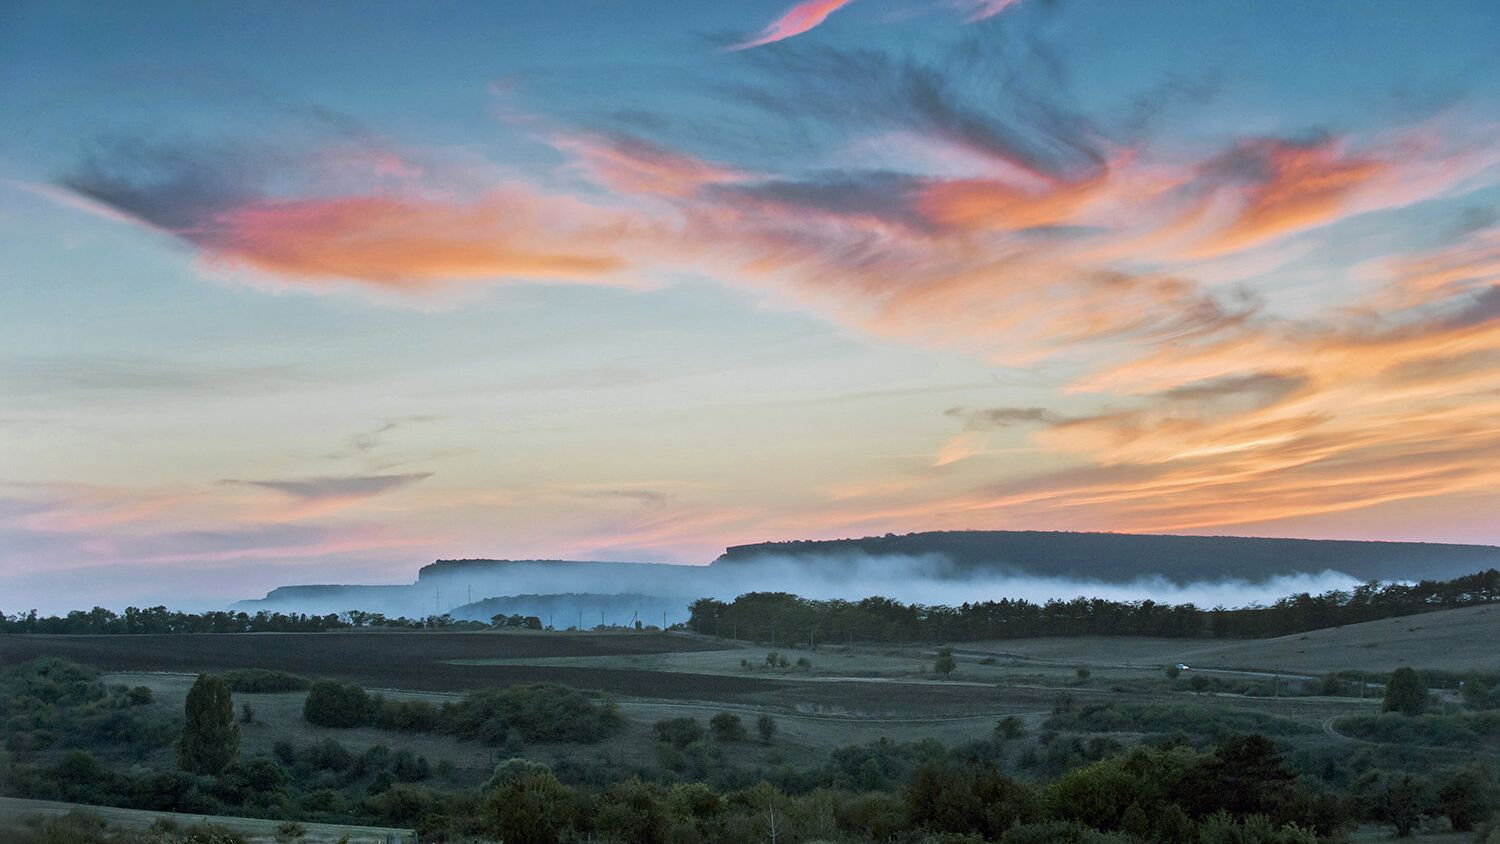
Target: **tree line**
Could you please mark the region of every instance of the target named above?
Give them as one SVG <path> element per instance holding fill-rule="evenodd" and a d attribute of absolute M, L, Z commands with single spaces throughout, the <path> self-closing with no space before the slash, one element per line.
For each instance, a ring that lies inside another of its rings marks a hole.
<path fill-rule="evenodd" d="M 194 613 L 171 610 L 164 606 L 142 608 L 128 607 L 121 614 L 98 606 L 89 611 L 75 610 L 63 616 L 40 616 L 36 610 L 13 615 L 0 614 L 0 633 L 33 634 L 171 634 L 194 633 L 306 633 L 367 628 L 410 630 L 452 629 L 488 626 L 478 622 L 456 621 L 446 614 L 413 619 L 355 610 L 342 613 L 321 615 L 259 611 L 255 613 L 220 611 Z"/>
<path fill-rule="evenodd" d="M 790 644 L 845 640 L 886 641 L 951 641 L 1099 635 L 1180 638 L 1265 638 L 1431 611 L 1491 603 L 1500 600 L 1500 571 L 1490 570 L 1445 581 L 1425 580 L 1415 583 L 1368 583 L 1353 589 L 1291 595 L 1269 604 L 1232 608 L 1160 603 L 1150 600 L 1125 602 L 1083 597 L 1039 603 L 1017 598 L 965 603 L 958 606 L 910 604 L 878 595 L 860 600 L 813 600 L 782 592 L 748 592 L 729 602 L 702 597 L 690 606 L 689 630 L 721 637 Z"/>

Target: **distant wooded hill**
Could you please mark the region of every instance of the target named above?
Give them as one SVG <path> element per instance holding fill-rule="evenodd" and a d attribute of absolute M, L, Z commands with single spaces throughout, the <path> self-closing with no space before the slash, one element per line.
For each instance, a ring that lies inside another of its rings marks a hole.
<path fill-rule="evenodd" d="M 1120 582 L 1158 575 L 1177 584 L 1233 578 L 1259 582 L 1274 576 L 1335 570 L 1364 580 L 1408 580 L 1455 577 L 1500 566 L 1500 547 L 1431 543 L 1318 540 L 1216 536 L 1147 535 L 1029 531 L 945 531 L 838 540 L 770 542 L 730 547 L 713 565 L 751 564 L 771 557 L 789 558 L 820 566 L 837 566 L 854 556 L 939 556 L 946 561 L 937 576 L 960 579 L 980 573 L 1016 574 Z"/>
<path fill-rule="evenodd" d="M 652 596 L 650 601 L 628 600 L 648 621 L 679 596 L 728 598 L 751 591 L 801 591 L 811 582 L 846 584 L 857 592 L 875 577 L 894 598 L 922 601 L 901 585 L 1012 575 L 1068 581 L 1066 597 L 1073 597 L 1080 581 L 1122 583 L 1157 576 L 1178 584 L 1234 579 L 1260 583 L 1277 576 L 1335 571 L 1362 580 L 1441 580 L 1500 567 L 1500 548 L 1475 545 L 1025 531 L 953 531 L 822 541 L 771 542 L 731 547 L 711 565 L 549 560 L 440 560 L 422 567 L 414 584 L 392 586 L 292 586 L 277 588 L 264 599 L 238 602 L 234 610 L 324 613 L 356 608 L 394 616 L 425 617 L 498 596 L 532 595 L 525 616 L 545 610 L 578 622 L 576 600 L 556 607 L 539 605 L 535 596 L 599 593 Z M 521 612 L 508 605 L 473 612 Z M 625 612 L 623 605 L 605 608 L 607 618 Z M 686 600 L 668 618 L 676 621 L 686 610 Z M 585 616 L 598 614 L 599 606 L 584 606 Z"/>

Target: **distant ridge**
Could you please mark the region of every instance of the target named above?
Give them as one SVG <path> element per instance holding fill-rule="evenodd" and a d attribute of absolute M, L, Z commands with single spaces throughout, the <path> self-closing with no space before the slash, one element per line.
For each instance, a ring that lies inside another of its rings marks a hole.
<path fill-rule="evenodd" d="M 1336 572 L 1360 580 L 1448 579 L 1500 567 L 1500 547 L 1435 543 L 1035 531 L 946 531 L 832 540 L 801 540 L 732 546 L 710 565 L 530 559 L 445 559 L 422 566 L 412 584 L 380 586 L 283 586 L 261 599 L 237 602 L 234 609 L 330 613 L 354 608 L 415 617 L 441 612 L 486 613 L 548 610 L 564 616 L 598 611 L 594 598 L 552 604 L 541 598 L 572 593 L 592 595 L 631 594 L 626 603 L 655 617 L 663 603 L 679 602 L 684 613 L 688 596 L 730 597 L 749 591 L 788 591 L 806 587 L 807 577 L 860 591 L 872 576 L 893 590 L 891 578 L 918 577 L 934 582 L 1019 576 L 1072 582 L 1127 583 L 1156 578 L 1175 584 L 1236 580 L 1259 584 L 1278 577 Z M 508 603 L 464 608 L 503 595 Z M 605 611 L 623 613 L 623 605 Z"/>
<path fill-rule="evenodd" d="M 789 558 L 814 564 L 837 566 L 841 555 L 908 556 L 939 555 L 947 560 L 946 577 L 961 578 L 984 572 L 1046 576 L 1119 582 L 1157 575 L 1175 583 L 1236 578 L 1256 582 L 1278 576 L 1336 571 L 1365 580 L 1406 580 L 1454 577 L 1500 566 L 1500 547 L 1436 543 L 1085 532 L 1020 531 L 942 531 L 835 540 L 799 540 L 730 546 L 714 565 L 741 565 L 768 557 Z"/>

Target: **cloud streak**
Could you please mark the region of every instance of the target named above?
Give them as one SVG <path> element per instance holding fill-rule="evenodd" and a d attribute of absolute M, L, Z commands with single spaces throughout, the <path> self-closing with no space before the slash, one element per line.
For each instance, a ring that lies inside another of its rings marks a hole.
<path fill-rule="evenodd" d="M 805 33 L 823 23 L 831 14 L 849 4 L 853 0 L 804 0 L 787 10 L 758 33 L 741 42 L 726 48 L 731 51 L 740 51 L 773 43 Z"/>

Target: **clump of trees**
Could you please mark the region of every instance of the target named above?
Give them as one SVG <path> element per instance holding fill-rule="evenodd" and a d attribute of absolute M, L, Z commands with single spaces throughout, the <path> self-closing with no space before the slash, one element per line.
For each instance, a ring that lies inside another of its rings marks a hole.
<path fill-rule="evenodd" d="M 781 592 L 748 592 L 728 602 L 706 597 L 692 603 L 687 627 L 698 633 L 766 641 L 778 630 L 782 639 L 813 633 L 818 640 L 849 638 L 880 642 L 917 641 L 932 642 L 1084 635 L 1245 638 L 1272 637 L 1361 622 L 1500 601 L 1500 571 L 1494 569 L 1446 581 L 1425 580 L 1418 583 L 1365 584 L 1352 590 L 1334 590 L 1318 595 L 1303 593 L 1285 597 L 1267 606 L 1201 608 L 1191 604 L 1163 604 L 1148 600 L 1125 602 L 1083 597 L 1039 603 L 1018 599 L 965 603 L 958 606 L 910 604 L 879 596 L 858 600 L 812 600 Z"/>
<path fill-rule="evenodd" d="M 58 658 L 41 658 L 0 669 L 0 750 L 18 760 L 60 748 L 105 747 L 135 759 L 143 758 L 161 747 L 170 745 L 179 732 L 176 726 L 165 719 L 138 711 L 155 699 L 149 687 L 108 687 L 94 668 Z"/>
<path fill-rule="evenodd" d="M 613 702 L 575 689 L 550 685 L 521 685 L 469 693 L 459 701 L 438 705 L 422 700 L 399 700 L 368 694 L 361 686 L 322 679 L 311 685 L 304 706 L 304 719 L 318 726 L 342 728 L 369 726 L 399 731 L 443 733 L 493 746 L 530 742 L 599 742 L 615 732 L 623 722 Z"/>

